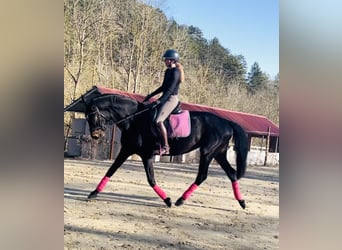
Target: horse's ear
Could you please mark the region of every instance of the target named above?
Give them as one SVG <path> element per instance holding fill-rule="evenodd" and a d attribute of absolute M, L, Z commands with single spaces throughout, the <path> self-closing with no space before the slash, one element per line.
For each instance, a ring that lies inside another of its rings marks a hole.
<path fill-rule="evenodd" d="M 81 95 L 81 98 L 83 102 L 84 102 L 86 106 L 89 104 L 86 100 L 85 96 L 83 95 Z"/>

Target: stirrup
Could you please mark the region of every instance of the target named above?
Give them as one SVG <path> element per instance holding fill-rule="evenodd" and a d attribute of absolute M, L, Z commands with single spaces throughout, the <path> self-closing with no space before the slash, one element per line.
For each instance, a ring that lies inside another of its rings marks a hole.
<path fill-rule="evenodd" d="M 164 146 L 162 147 L 161 147 L 160 151 L 160 155 L 168 155 L 171 153 L 169 152 L 170 148 L 169 146 Z"/>

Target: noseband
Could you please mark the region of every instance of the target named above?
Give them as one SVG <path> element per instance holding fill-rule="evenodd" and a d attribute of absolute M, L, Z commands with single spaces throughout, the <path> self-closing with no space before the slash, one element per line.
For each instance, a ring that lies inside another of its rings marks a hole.
<path fill-rule="evenodd" d="M 89 116 L 91 115 L 95 115 L 100 124 L 99 125 L 95 124 L 94 123 L 95 127 L 93 130 L 95 130 L 100 129 L 104 131 L 105 129 L 104 123 L 103 125 L 100 118 L 101 116 L 106 122 L 107 120 L 104 114 L 100 112 L 98 108 L 96 107 L 95 106 L 95 110 L 86 115 L 86 118 L 89 122 Z"/>

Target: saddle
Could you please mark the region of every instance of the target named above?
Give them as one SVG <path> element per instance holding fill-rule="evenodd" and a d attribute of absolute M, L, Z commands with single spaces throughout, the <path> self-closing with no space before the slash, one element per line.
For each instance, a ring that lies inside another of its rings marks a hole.
<path fill-rule="evenodd" d="M 181 106 L 179 101 L 177 105 L 168 117 L 164 122 L 164 124 L 168 134 L 168 138 L 178 138 L 187 137 L 190 135 L 191 131 L 191 125 L 189 111 L 187 110 L 183 110 L 182 111 Z M 153 119 L 153 123 L 155 123 L 159 110 L 157 108 L 155 113 L 154 111 Z"/>

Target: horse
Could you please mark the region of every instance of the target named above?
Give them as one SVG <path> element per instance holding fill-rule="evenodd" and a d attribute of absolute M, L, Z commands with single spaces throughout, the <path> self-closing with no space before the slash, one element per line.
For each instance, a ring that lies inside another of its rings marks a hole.
<path fill-rule="evenodd" d="M 89 126 L 90 134 L 93 139 L 97 139 L 104 135 L 106 124 L 115 123 L 121 131 L 121 148 L 117 157 L 97 186 L 95 190 L 88 195 L 88 199 L 94 199 L 105 187 L 107 183 L 117 170 L 127 159 L 130 155 L 137 154 L 141 158 L 149 184 L 155 192 L 164 202 L 169 207 L 173 206 L 170 198 L 162 188 L 158 186 L 154 177 L 153 158 L 155 154 L 155 147 L 158 143 L 160 138 L 153 131 L 154 123 L 152 117 L 158 108 L 157 102 L 147 103 L 142 103 L 130 97 L 114 94 L 107 94 L 102 96 L 93 98 L 86 103 L 86 111 L 84 112 Z M 247 136 L 243 128 L 238 124 L 234 122 L 220 117 L 209 112 L 195 111 L 190 111 L 191 131 L 189 136 L 182 138 L 169 138 L 170 152 L 170 156 L 184 154 L 199 148 L 200 155 L 199 165 L 196 179 L 178 199 L 175 203 L 176 206 L 181 206 L 191 195 L 207 178 L 209 165 L 214 158 L 230 179 L 235 198 L 244 210 L 246 206 L 245 201 L 240 192 L 238 181 L 245 173 L 247 164 L 248 142 Z M 229 142 L 232 137 L 234 141 L 234 149 L 236 153 L 236 171 L 229 163 L 226 156 Z"/>

